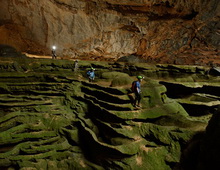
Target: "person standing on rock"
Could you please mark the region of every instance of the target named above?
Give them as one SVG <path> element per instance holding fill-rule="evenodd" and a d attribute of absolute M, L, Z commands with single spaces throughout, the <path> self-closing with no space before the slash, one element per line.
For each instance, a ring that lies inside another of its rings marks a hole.
<path fill-rule="evenodd" d="M 78 60 L 75 60 L 74 65 L 74 71 L 75 73 L 78 69 Z"/>
<path fill-rule="evenodd" d="M 95 71 L 94 73 L 95 69 L 93 68 L 91 68 L 87 73 L 88 79 L 89 77 L 89 82 L 93 82 L 95 78 Z"/>
<path fill-rule="evenodd" d="M 57 58 L 56 53 L 55 49 L 56 51 L 56 46 L 53 46 L 52 49 L 52 59 L 56 59 Z"/>
<path fill-rule="evenodd" d="M 137 79 L 139 80 L 133 82 L 132 85 L 132 92 L 134 92 L 135 96 L 134 102 L 133 105 L 135 108 L 140 108 L 141 106 L 140 107 L 141 95 L 141 83 L 144 78 L 144 77 L 139 75 L 138 77 L 137 75 Z"/>

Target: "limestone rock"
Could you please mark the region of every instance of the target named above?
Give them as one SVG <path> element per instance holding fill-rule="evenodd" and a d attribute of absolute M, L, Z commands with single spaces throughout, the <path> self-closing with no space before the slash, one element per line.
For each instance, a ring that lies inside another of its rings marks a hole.
<path fill-rule="evenodd" d="M 196 168 L 199 169 L 205 169 L 209 168 L 211 169 L 215 169 L 220 167 L 217 159 L 216 154 L 219 153 L 219 149 L 220 149 L 218 145 L 219 141 L 219 109 L 218 109 L 211 119 L 208 126 L 207 127 L 206 132 L 204 136 L 203 140 L 201 140 L 200 151 L 198 158 L 198 163 Z"/>
<path fill-rule="evenodd" d="M 143 85 L 143 108 L 139 110 L 135 110 L 132 105 L 128 93 L 129 87 L 124 86 L 112 87 L 103 83 L 102 74 L 97 75 L 97 79 L 92 83 L 88 82 L 85 73 L 86 69 L 92 66 L 100 73 L 107 72 L 110 67 L 113 74 L 130 76 L 124 73 L 118 74 L 119 70 L 123 72 L 124 68 L 122 63 L 115 63 L 79 61 L 79 68 L 77 73 L 73 72 L 74 65 L 74 61 L 45 59 L 16 58 L 12 61 L 10 57 L 1 57 L 0 64 L 1 75 L 0 76 L 0 88 L 1 92 L 0 97 L 0 143 L 1 147 L 0 152 L 0 168 L 4 169 L 8 168 L 13 169 L 60 169 L 64 170 L 73 169 L 173 169 L 180 163 L 182 155 L 182 150 L 184 150 L 188 142 L 198 133 L 205 130 L 207 122 L 198 118 L 194 118 L 189 115 L 180 104 L 166 95 L 166 87 L 158 82 L 158 80 L 146 79 Z M 152 72 L 160 70 L 161 68 L 146 66 L 142 64 L 135 65 L 139 72 L 144 73 L 151 68 Z M 13 67 L 14 62 L 17 62 L 17 68 Z M 187 67 L 186 70 L 195 70 Z M 21 69 L 26 65 L 26 69 Z M 173 66 L 175 69 L 180 68 Z"/>
<path fill-rule="evenodd" d="M 219 32 L 219 16 L 220 6 L 218 0 L 208 0 L 200 1 L 196 0 L 190 1 L 176 0 L 178 1 L 135 0 L 131 1 L 105 0 L 101 1 L 97 0 L 83 1 L 85 0 L 75 0 L 27 1 L 14 0 L 2 1 L 0 3 L 1 8 L 0 15 L 0 43 L 12 45 L 21 51 L 40 54 L 50 54 L 50 49 L 52 45 L 56 45 L 58 56 L 64 58 L 84 57 L 89 58 L 99 57 L 98 60 L 103 60 L 107 58 L 114 60 L 124 56 L 137 55 L 149 62 L 184 64 L 197 64 L 201 65 L 206 64 L 211 61 L 219 62 L 213 59 L 219 56 L 219 43 L 220 39 Z"/>

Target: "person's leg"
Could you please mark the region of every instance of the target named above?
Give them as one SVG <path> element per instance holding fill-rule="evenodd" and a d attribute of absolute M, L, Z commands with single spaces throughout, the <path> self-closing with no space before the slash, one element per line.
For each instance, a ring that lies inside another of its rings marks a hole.
<path fill-rule="evenodd" d="M 139 92 L 137 98 L 138 105 L 136 106 L 140 107 L 141 95 Z"/>
<path fill-rule="evenodd" d="M 135 97 L 133 106 L 136 107 L 137 106 L 138 98 L 138 94 L 139 93 L 135 92 Z"/>

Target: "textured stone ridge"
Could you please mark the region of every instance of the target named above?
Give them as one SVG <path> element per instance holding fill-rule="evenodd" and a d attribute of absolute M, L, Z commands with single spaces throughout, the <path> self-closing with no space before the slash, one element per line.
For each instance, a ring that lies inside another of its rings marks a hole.
<path fill-rule="evenodd" d="M 194 0 L 190 1 L 180 0 L 165 0 L 161 1 L 155 0 L 127 0 L 123 1 L 117 0 L 92 0 L 88 1 L 82 0 L 51 0 L 45 1 L 41 0 L 37 1 L 22 0 L 9 0 L 0 2 L 1 9 L 0 14 L 0 43 L 13 45 L 22 51 L 33 53 L 49 54 L 51 46 L 55 44 L 58 46 L 57 53 L 62 57 L 72 58 L 73 57 L 99 57 L 99 59 L 109 58 L 115 60 L 121 57 L 133 54 L 138 55 L 150 62 L 170 63 L 181 64 L 206 64 L 213 61 L 218 63 L 219 49 L 220 38 L 219 31 L 220 27 L 219 22 L 219 16 L 220 6 L 218 0 Z"/>
<path fill-rule="evenodd" d="M 11 58 L 1 57 L 0 64 L 1 75 L 0 76 L 0 113 L 0 168 L 21 169 L 49 169 L 53 170 L 84 169 L 167 169 L 165 170 L 174 169 L 179 163 L 181 158 L 182 152 L 192 137 L 199 132 L 204 130 L 207 124 L 208 119 L 204 120 L 204 115 L 193 117 L 188 114 L 181 105 L 174 100 L 167 97 L 165 86 L 152 79 L 146 79 L 143 85 L 143 108 L 139 110 L 135 110 L 131 104 L 131 99 L 128 94 L 130 87 L 126 86 L 109 87 L 111 78 L 105 74 L 111 68 L 115 77 L 119 76 L 126 77 L 122 72 L 124 63 L 91 62 L 79 61 L 80 66 L 78 72 L 73 72 L 74 62 L 66 60 L 38 59 L 33 59 L 18 57 Z M 137 70 L 144 75 L 156 73 L 168 73 L 169 68 L 164 66 L 160 71 L 159 67 L 136 64 Z M 85 76 L 85 70 L 92 66 L 96 69 L 97 76 L 95 83 L 89 83 Z M 192 67 L 178 67 L 172 66 L 173 70 L 181 69 L 192 73 L 197 70 Z M 124 79 L 117 79 L 117 81 L 124 81 Z M 117 70 L 121 73 L 116 75 Z"/>

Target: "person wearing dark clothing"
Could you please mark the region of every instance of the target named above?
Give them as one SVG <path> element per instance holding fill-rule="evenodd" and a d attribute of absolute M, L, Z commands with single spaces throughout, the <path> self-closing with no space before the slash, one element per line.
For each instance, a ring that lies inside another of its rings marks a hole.
<path fill-rule="evenodd" d="M 93 82 L 95 78 L 95 71 L 94 73 L 95 69 L 93 68 L 91 68 L 87 73 L 88 79 L 89 77 L 89 82 Z"/>
<path fill-rule="evenodd" d="M 54 45 L 52 48 L 52 59 L 56 59 L 57 58 L 56 53 L 55 49 L 56 51 L 56 47 Z"/>
<path fill-rule="evenodd" d="M 137 78 L 138 80 L 133 82 L 132 85 L 132 91 L 134 92 L 135 96 L 134 102 L 133 106 L 137 108 L 138 107 L 140 107 L 141 95 L 141 83 L 144 77 L 142 76 L 137 76 Z"/>

